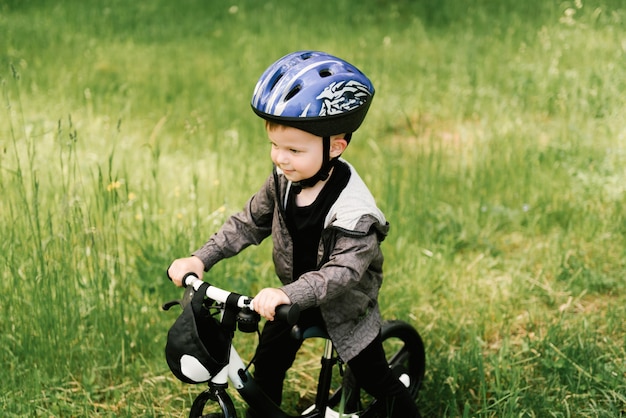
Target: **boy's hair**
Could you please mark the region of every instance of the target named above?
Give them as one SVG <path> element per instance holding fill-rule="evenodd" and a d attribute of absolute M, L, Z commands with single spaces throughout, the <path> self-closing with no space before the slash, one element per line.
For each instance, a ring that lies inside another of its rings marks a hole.
<path fill-rule="evenodd" d="M 287 127 L 285 126 L 287 125 L 283 125 L 276 122 L 275 121 L 265 120 L 265 127 L 267 131 L 275 131 L 281 128 Z"/>

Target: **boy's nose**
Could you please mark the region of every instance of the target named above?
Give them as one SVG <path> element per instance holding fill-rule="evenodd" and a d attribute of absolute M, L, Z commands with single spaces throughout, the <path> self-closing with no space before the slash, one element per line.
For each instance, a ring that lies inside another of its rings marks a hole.
<path fill-rule="evenodd" d="M 278 151 L 276 157 L 276 162 L 280 164 L 284 164 L 288 163 L 288 153 L 284 151 L 280 150 L 282 151 Z"/>

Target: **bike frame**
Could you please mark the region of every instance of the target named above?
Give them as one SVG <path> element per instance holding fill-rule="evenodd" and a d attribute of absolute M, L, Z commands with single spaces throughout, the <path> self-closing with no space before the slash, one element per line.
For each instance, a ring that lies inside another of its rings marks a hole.
<path fill-rule="evenodd" d="M 228 365 L 209 382 L 209 389 L 205 390 L 212 395 L 222 407 L 225 418 L 236 418 L 236 412 L 227 392 L 229 381 L 251 408 L 258 411 L 263 411 L 264 417 L 271 418 L 353 418 L 359 418 L 358 415 L 347 415 L 333 410 L 326 406 L 333 366 L 337 363 L 331 341 L 326 339 L 320 374 L 316 403 L 309 408 L 301 415 L 290 415 L 285 412 L 271 400 L 265 394 L 256 383 L 254 379 L 246 370 L 244 363 L 235 348 L 231 346 L 229 361 Z M 319 410 L 320 405 L 324 410 L 323 415 Z"/>
<path fill-rule="evenodd" d="M 219 402 L 224 414 L 224 418 L 238 418 L 230 396 L 227 392 L 229 381 L 239 393 L 248 406 L 257 411 L 262 411 L 264 418 L 359 418 L 359 415 L 347 415 L 333 410 L 327 407 L 332 376 L 332 370 L 338 361 L 332 342 L 325 332 L 315 327 L 304 331 L 302 338 L 325 338 L 325 346 L 322 358 L 322 365 L 319 376 L 316 399 L 316 403 L 309 408 L 301 415 L 290 415 L 285 412 L 268 397 L 256 383 L 236 349 L 231 342 L 230 352 L 228 364 L 208 382 L 209 386 L 198 398 L 205 396 Z M 206 292 L 207 297 L 224 304 L 224 309 L 228 308 L 228 304 L 235 305 L 239 308 L 246 308 L 253 309 L 253 300 L 249 297 L 226 291 L 210 285 Z M 196 292 L 203 282 L 195 276 L 188 276 L 182 280 L 186 286 L 192 285 Z"/>

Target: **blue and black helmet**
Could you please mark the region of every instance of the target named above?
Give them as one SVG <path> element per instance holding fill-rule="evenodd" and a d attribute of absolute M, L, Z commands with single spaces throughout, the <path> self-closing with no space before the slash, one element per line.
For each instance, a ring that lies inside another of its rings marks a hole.
<path fill-rule="evenodd" d="M 344 60 L 323 52 L 313 51 L 299 51 L 284 56 L 271 65 L 259 79 L 253 93 L 251 104 L 255 113 L 266 120 L 297 128 L 321 137 L 327 137 L 343 133 L 350 134 L 358 129 L 365 117 L 374 95 L 374 88 L 370 80 L 357 68 Z"/>

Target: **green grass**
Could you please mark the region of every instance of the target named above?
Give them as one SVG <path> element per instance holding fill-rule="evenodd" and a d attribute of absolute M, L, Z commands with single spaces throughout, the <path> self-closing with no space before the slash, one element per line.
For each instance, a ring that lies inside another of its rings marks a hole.
<path fill-rule="evenodd" d="M 176 315 L 159 311 L 160 303 L 180 295 L 163 274 L 172 259 L 185 255 L 197 247 L 258 188 L 271 169 L 262 123 L 249 110 L 250 94 L 259 75 L 277 57 L 297 49 L 322 49 L 346 58 L 370 75 L 378 91 L 371 112 L 345 155 L 362 173 L 392 225 L 385 244 L 386 280 L 380 297 L 385 316 L 408 320 L 420 330 L 427 348 L 427 377 L 418 402 L 425 416 L 500 417 L 504 416 L 613 417 L 626 415 L 626 285 L 626 131 L 624 126 L 626 79 L 626 10 L 621 1 L 417 1 L 255 2 L 120 2 L 0 0 L 0 77 L 2 97 L 0 116 L 0 306 L 0 408 L 5 416 L 184 416 L 199 388 L 179 383 L 169 372 L 163 355 L 166 333 Z M 267 243 L 217 265 L 208 278 L 246 294 L 275 283 Z M 316 350 L 308 350 L 286 386 L 289 400 L 311 393 L 313 382 L 307 378 Z M 249 355 L 254 342 L 243 337 L 238 347 Z"/>

